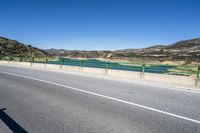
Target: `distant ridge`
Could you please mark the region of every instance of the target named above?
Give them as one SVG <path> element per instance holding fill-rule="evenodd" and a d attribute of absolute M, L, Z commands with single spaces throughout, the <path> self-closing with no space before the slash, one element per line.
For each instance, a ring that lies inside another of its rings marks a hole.
<path fill-rule="evenodd" d="M 160 63 L 168 61 L 178 62 L 183 62 L 183 64 L 189 64 L 193 63 L 200 64 L 200 38 L 193 39 L 180 41 L 170 45 L 155 45 L 150 47 L 137 49 L 128 49 L 112 51 L 96 51 L 76 50 L 54 49 L 50 49 L 42 50 L 38 48 L 33 47 L 30 45 L 26 45 L 20 42 L 3 37 L 0 37 L 0 56 L 15 56 L 20 57 L 18 56 L 27 57 L 47 57 L 51 56 L 58 57 L 79 58 L 95 59 L 116 60 L 125 60 L 141 62 L 148 62 L 152 63 L 153 62 Z"/>
<path fill-rule="evenodd" d="M 196 39 L 185 40 L 177 42 L 171 45 L 169 45 L 165 48 L 190 48 L 195 46 L 199 46 L 200 44 L 200 38 L 196 38 Z"/>
<path fill-rule="evenodd" d="M 101 58 L 110 60 L 123 59 L 134 61 L 139 61 L 148 62 L 157 61 L 161 62 L 168 61 L 182 61 L 187 64 L 192 62 L 196 62 L 200 63 L 200 38 L 195 38 L 197 39 L 193 39 L 180 41 L 170 45 L 157 45 L 145 48 L 137 49 L 128 49 L 112 51 L 93 51 L 73 50 L 68 50 L 46 49 L 45 51 L 54 56 L 61 56 L 73 58 Z"/>

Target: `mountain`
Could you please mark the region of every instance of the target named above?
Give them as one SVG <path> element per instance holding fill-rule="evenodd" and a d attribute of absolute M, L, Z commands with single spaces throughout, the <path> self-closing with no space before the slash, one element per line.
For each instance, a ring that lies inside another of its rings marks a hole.
<path fill-rule="evenodd" d="M 30 45 L 26 45 L 15 40 L 12 40 L 4 37 L 0 37 L 0 56 L 15 56 L 20 57 L 18 56 L 27 57 L 48 57 L 49 55 L 48 53 L 40 49 L 33 47 Z"/>
<path fill-rule="evenodd" d="M 67 50 L 61 49 L 63 50 L 56 49 L 52 49 L 44 50 L 47 52 L 51 55 L 55 56 L 59 56 L 73 58 L 101 58 L 109 60 L 126 60 L 144 62 L 156 62 L 160 63 L 168 61 L 178 62 L 178 61 L 183 63 L 184 64 L 189 64 L 193 62 L 195 62 L 200 63 L 200 38 L 195 38 L 197 39 L 186 40 L 177 42 L 173 44 L 167 45 L 157 45 L 145 48 L 137 49 L 128 49 L 112 51 L 87 51 L 79 50 L 81 51 L 75 50 Z"/>
<path fill-rule="evenodd" d="M 108 53 L 112 53 L 112 51 L 93 51 L 77 50 L 72 50 L 56 49 L 46 49 L 45 51 L 48 53 L 53 56 L 60 57 L 78 58 L 101 58 L 99 57 L 104 58 L 105 58 L 110 54 Z"/>
<path fill-rule="evenodd" d="M 94 51 L 76 50 L 54 49 L 50 49 L 42 50 L 38 48 L 33 47 L 30 45 L 26 45 L 20 42 L 3 37 L 0 37 L 0 56 L 31 57 L 47 57 L 51 56 L 58 57 L 79 58 L 95 59 L 112 60 L 117 60 L 138 62 L 157 63 L 171 62 L 175 63 L 177 62 L 181 62 L 181 64 L 200 64 L 200 38 L 193 39 L 187 40 L 179 41 L 173 44 L 167 45 L 155 45 L 150 47 L 137 49 L 128 49 L 112 51 Z"/>
<path fill-rule="evenodd" d="M 199 46 L 200 44 L 200 38 L 195 38 L 197 39 L 186 40 L 177 42 L 171 45 L 168 45 L 166 48 L 170 49 L 173 48 L 177 49 L 182 48 L 191 48 L 191 47 L 195 48 L 195 46 Z"/>

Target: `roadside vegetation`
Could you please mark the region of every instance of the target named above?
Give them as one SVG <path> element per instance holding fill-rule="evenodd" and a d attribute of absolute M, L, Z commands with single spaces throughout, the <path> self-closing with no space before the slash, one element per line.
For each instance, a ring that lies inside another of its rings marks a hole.
<path fill-rule="evenodd" d="M 127 62 L 119 61 L 121 62 L 114 61 L 110 61 L 92 60 L 86 60 L 80 59 L 82 60 L 74 59 L 57 58 L 51 57 L 35 57 L 37 58 L 29 57 L 12 57 L 6 56 L 2 57 L 1 55 L 0 60 L 15 61 L 26 62 L 45 63 L 50 63 L 61 64 L 61 60 L 63 65 L 64 62 L 69 64 L 69 66 L 71 61 L 72 65 L 74 63 L 80 64 L 80 66 L 84 66 L 86 64 L 87 66 L 88 62 L 90 66 L 91 64 L 97 67 L 100 66 L 105 65 L 105 68 L 109 67 L 111 69 L 115 67 L 121 67 L 122 71 L 124 68 L 127 69 L 137 70 L 145 71 L 149 69 L 153 70 L 153 72 L 158 73 L 165 71 L 165 74 L 180 75 L 188 76 L 197 74 L 197 72 L 198 66 L 186 66 L 188 65 L 182 66 L 174 66 L 166 64 L 165 65 L 161 64 L 147 64 L 143 62 Z M 83 62 L 82 63 L 82 64 L 79 63 Z M 142 70 L 143 69 L 145 70 Z"/>
<path fill-rule="evenodd" d="M 192 75 L 197 74 L 198 66 L 176 66 L 176 67 L 169 69 L 169 73 L 171 74 L 182 75 Z"/>

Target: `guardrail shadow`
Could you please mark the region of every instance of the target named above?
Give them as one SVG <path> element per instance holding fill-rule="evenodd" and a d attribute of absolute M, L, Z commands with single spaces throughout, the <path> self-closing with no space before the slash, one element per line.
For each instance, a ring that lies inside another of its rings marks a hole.
<path fill-rule="evenodd" d="M 24 128 L 19 125 L 16 121 L 11 118 L 8 114 L 4 112 L 6 109 L 7 108 L 2 108 L 4 109 L 0 109 L 0 121 L 1 119 L 13 133 L 28 133 Z"/>

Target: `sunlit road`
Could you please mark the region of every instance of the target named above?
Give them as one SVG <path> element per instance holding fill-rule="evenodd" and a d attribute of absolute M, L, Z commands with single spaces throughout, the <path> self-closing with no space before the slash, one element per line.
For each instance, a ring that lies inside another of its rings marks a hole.
<path fill-rule="evenodd" d="M 63 73 L 29 69 L 3 66 L 0 65 L 0 133 L 19 132 L 48 133 L 200 133 L 200 93 L 194 92 L 176 90 L 142 84 L 122 82 L 70 73 Z"/>

